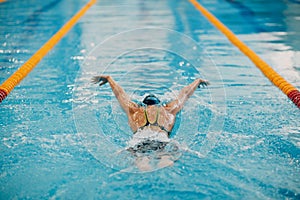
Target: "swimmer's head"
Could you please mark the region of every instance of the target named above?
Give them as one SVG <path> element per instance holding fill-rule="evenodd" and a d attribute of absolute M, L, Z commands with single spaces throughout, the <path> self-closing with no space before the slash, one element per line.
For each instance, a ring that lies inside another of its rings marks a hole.
<path fill-rule="evenodd" d="M 143 103 L 147 105 L 156 105 L 160 103 L 160 101 L 155 95 L 151 94 L 149 95 L 148 95 L 144 98 Z"/>

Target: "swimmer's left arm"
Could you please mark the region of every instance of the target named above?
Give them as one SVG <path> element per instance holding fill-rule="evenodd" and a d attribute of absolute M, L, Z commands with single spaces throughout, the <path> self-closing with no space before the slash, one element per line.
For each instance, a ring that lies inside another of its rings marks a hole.
<path fill-rule="evenodd" d="M 184 87 L 180 92 L 176 100 L 173 101 L 168 104 L 167 105 L 167 106 L 172 113 L 175 114 L 181 110 L 184 104 L 188 99 L 194 92 L 197 88 L 203 87 L 209 85 L 209 82 L 205 80 L 199 79 L 197 79 L 189 85 Z"/>
<path fill-rule="evenodd" d="M 130 98 L 126 93 L 122 87 L 116 82 L 114 80 L 111 76 L 103 75 L 99 75 L 101 76 L 96 76 L 92 78 L 92 83 L 96 83 L 95 84 L 99 83 L 99 86 L 101 86 L 107 83 L 107 81 L 110 85 L 115 95 L 124 111 L 127 113 L 129 112 L 129 107 L 138 107 L 138 105 L 130 100 Z"/>

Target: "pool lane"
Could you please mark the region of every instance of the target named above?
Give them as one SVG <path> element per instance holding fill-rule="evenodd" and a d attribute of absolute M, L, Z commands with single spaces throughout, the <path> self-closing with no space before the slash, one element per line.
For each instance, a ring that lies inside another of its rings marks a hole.
<path fill-rule="evenodd" d="M 3 101 L 14 88 L 16 86 L 26 77 L 43 58 L 61 39 L 76 23 L 85 13 L 92 5 L 96 3 L 96 0 L 92 0 L 89 2 L 65 24 L 62 28 L 49 39 L 31 58 L 27 61 L 13 74 L 3 83 L 0 86 L 0 103 Z M 50 4 L 51 6 L 47 6 L 47 8 L 51 8 L 52 4 Z M 43 12 L 43 10 L 39 10 L 39 12 Z"/>
<path fill-rule="evenodd" d="M 227 37 L 229 41 L 243 52 L 261 71 L 272 83 L 276 86 L 300 109 L 300 93 L 298 89 L 288 82 L 275 71 L 274 71 L 272 67 L 270 66 L 263 60 L 252 50 L 244 43 L 230 30 L 221 22 L 205 8 L 195 0 L 190 0 L 190 1 L 195 7 L 197 9 L 220 31 Z"/>

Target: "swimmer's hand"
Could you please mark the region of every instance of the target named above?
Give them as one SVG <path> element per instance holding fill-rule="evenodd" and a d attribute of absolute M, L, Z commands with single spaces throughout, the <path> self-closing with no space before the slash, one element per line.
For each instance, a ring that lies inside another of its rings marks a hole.
<path fill-rule="evenodd" d="M 99 76 L 94 76 L 91 81 L 91 82 L 95 84 L 99 83 L 99 86 L 101 86 L 107 83 L 109 78 L 109 76 L 106 76 L 103 75 Z"/>
<path fill-rule="evenodd" d="M 208 86 L 210 83 L 208 81 L 200 79 L 197 80 L 199 81 L 198 88 L 199 88 Z"/>

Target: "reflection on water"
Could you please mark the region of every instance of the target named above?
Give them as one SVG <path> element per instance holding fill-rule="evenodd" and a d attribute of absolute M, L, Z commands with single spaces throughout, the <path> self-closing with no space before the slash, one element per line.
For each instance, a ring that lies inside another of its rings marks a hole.
<path fill-rule="evenodd" d="M 296 1 L 290 1 L 290 3 L 280 0 L 275 2 L 269 0 L 267 1 L 228 1 L 229 5 L 237 9 L 237 10 L 242 16 L 240 19 L 223 17 L 222 13 L 216 13 L 224 23 L 230 27 L 234 32 L 241 35 L 240 37 L 265 59 L 284 77 L 294 85 L 299 86 L 300 72 L 300 29 L 298 24 L 300 23 L 300 4 Z M 240 26 L 241 22 L 245 26 Z M 238 22 L 238 24 L 236 20 L 242 20 Z"/>

